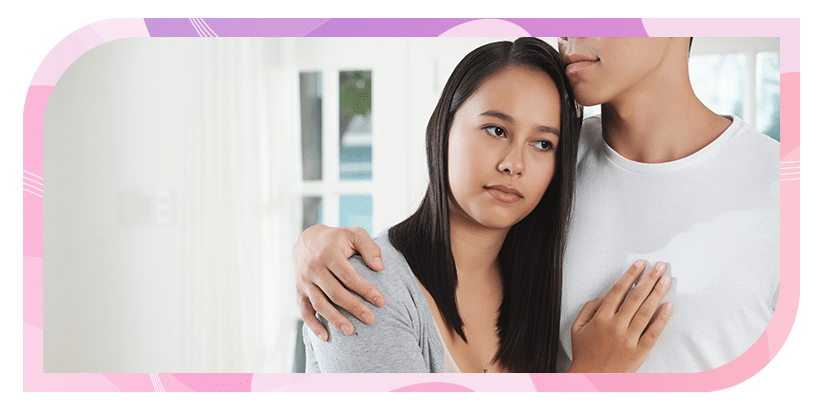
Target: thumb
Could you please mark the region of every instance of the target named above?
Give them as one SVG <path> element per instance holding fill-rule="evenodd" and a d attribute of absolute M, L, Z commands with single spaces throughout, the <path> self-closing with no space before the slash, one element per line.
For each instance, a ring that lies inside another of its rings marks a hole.
<path fill-rule="evenodd" d="M 577 317 L 572 326 L 572 332 L 576 332 L 583 327 L 593 318 L 600 306 L 603 300 L 603 296 L 601 296 L 588 302 L 587 302 Z"/>

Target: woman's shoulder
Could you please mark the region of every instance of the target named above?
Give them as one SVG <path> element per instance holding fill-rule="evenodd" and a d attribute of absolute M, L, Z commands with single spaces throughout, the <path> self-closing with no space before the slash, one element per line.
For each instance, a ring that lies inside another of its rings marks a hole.
<path fill-rule="evenodd" d="M 336 307 L 352 324 L 356 335 L 343 336 L 321 316 L 317 316 L 329 332 L 328 342 L 319 341 L 307 328 L 303 330 L 307 356 L 307 367 L 312 372 L 442 372 L 442 345 L 436 332 L 436 326 L 426 301 L 410 268 L 400 253 L 390 243 L 385 233 L 375 236 L 374 241 L 381 247 L 381 255 L 385 268 L 379 272 L 372 271 L 359 256 L 350 257 L 350 261 L 357 271 L 381 291 L 387 301 L 383 307 L 373 307 L 356 294 L 357 298 L 366 303 L 375 315 L 375 322 L 369 325 L 363 323 L 342 308 Z"/>
<path fill-rule="evenodd" d="M 381 272 L 374 271 L 368 267 L 360 255 L 355 255 L 348 259 L 358 272 L 369 281 L 387 297 L 414 300 L 419 297 L 423 296 L 412 270 L 403 256 L 390 242 L 386 230 L 372 238 L 380 248 L 382 261 L 385 267 Z"/>

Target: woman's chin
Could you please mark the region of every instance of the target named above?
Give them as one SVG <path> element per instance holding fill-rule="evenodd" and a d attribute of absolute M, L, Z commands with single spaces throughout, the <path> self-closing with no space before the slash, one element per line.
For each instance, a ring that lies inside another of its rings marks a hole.
<path fill-rule="evenodd" d="M 510 214 L 496 214 L 492 213 L 490 214 L 486 214 L 480 217 L 475 218 L 478 224 L 479 224 L 486 228 L 496 230 L 505 230 L 509 229 L 524 217 L 517 217 Z"/>

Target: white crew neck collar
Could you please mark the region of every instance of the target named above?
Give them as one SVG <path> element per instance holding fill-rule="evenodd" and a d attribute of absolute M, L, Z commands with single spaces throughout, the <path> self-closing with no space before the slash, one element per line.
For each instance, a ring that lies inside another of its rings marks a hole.
<path fill-rule="evenodd" d="M 735 133 L 742 127 L 742 120 L 735 115 L 723 116 L 730 119 L 732 123 L 720 136 L 706 146 L 694 153 L 690 155 L 680 159 L 668 162 L 658 163 L 646 163 L 634 161 L 626 158 L 621 155 L 608 145 L 604 138 L 600 116 L 595 117 L 599 120 L 599 136 L 607 159 L 618 166 L 630 171 L 640 173 L 661 173 L 678 170 L 702 159 L 710 155 L 719 149 L 732 138 Z"/>

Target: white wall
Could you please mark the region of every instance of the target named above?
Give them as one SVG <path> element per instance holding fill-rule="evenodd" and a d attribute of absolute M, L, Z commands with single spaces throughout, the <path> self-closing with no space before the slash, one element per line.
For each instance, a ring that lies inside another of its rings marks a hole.
<path fill-rule="evenodd" d="M 163 214 L 152 214 L 156 193 L 179 197 L 181 178 L 182 91 L 184 73 L 180 70 L 182 59 L 179 45 L 172 41 L 158 40 L 150 42 L 127 39 L 103 44 L 80 58 L 64 73 L 50 96 L 44 123 L 44 184 L 48 191 L 44 196 L 44 372 L 60 371 L 95 372 L 119 371 L 172 372 L 180 368 L 181 354 L 166 352 L 182 348 L 178 329 L 181 306 L 181 244 L 179 223 Z"/>

